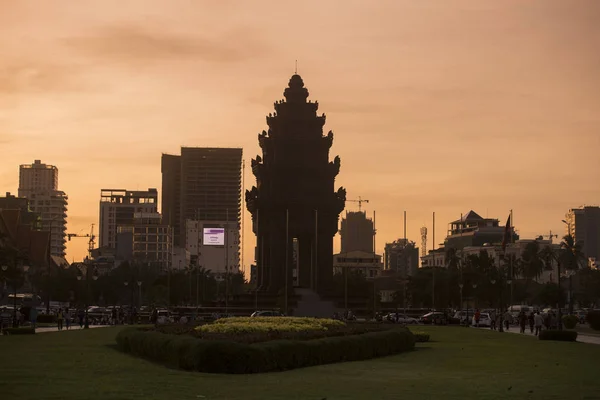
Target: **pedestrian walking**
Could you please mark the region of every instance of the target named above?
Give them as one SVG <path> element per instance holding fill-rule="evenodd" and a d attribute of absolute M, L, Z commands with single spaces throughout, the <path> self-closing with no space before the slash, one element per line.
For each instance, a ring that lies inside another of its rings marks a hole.
<path fill-rule="evenodd" d="M 542 326 L 544 321 L 544 319 L 541 314 L 540 316 L 539 310 L 534 317 L 535 329 L 535 335 L 538 336 L 539 336 L 542 330 Z"/>
<path fill-rule="evenodd" d="M 34 305 L 30 310 L 29 317 L 30 322 L 34 330 L 36 329 L 37 323 L 38 310 L 37 309 Z"/>
<path fill-rule="evenodd" d="M 525 333 L 525 330 L 527 321 L 527 317 L 524 311 L 520 311 L 518 317 L 520 328 L 520 333 Z"/>
<path fill-rule="evenodd" d="M 512 316 L 512 315 L 507 308 L 507 310 L 504 314 L 504 318 L 505 330 L 508 331 L 513 317 Z"/>
<path fill-rule="evenodd" d="M 474 316 L 475 324 L 476 327 L 479 327 L 479 325 L 481 314 L 479 310 L 480 309 L 477 309 Z"/>
<path fill-rule="evenodd" d="M 78 310 L 78 317 L 80 329 L 83 328 L 85 315 L 85 311 L 83 309 L 79 309 L 81 310 Z"/>
<path fill-rule="evenodd" d="M 69 330 L 70 330 L 71 322 L 71 317 L 68 306 L 67 308 L 66 306 L 65 311 L 65 321 L 66 329 Z"/>
<path fill-rule="evenodd" d="M 492 330 L 496 330 L 496 312 L 494 309 L 490 314 L 490 329 Z"/>
<path fill-rule="evenodd" d="M 535 319 L 534 313 L 535 312 L 531 311 L 528 317 L 528 320 L 530 328 L 530 331 L 533 335 L 534 331 L 534 324 L 535 322 L 534 317 Z"/>
<path fill-rule="evenodd" d="M 59 331 L 62 330 L 63 326 L 63 318 L 64 316 L 62 308 L 59 308 L 58 312 L 57 313 L 57 319 L 58 329 Z"/>

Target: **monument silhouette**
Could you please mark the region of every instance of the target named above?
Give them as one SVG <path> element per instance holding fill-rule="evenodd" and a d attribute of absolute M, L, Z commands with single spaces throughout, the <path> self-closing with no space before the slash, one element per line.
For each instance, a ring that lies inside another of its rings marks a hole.
<path fill-rule="evenodd" d="M 290 295 L 294 287 L 314 290 L 318 293 L 327 292 L 331 285 L 333 274 L 333 238 L 338 229 L 338 219 L 345 206 L 346 192 L 344 188 L 334 189 L 335 179 L 340 169 L 340 158 L 336 156 L 333 161 L 329 162 L 329 151 L 333 141 L 333 134 L 330 130 L 327 135 L 322 135 L 326 118 L 324 114 L 317 116 L 318 102 L 307 101 L 309 94 L 300 75 L 294 74 L 284 92 L 285 100 L 274 102 L 275 112 L 266 118 L 269 129 L 259 134 L 258 138 L 262 154 L 251 161 L 252 171 L 256 178 L 257 185 L 246 191 L 247 210 L 252 214 L 253 230 L 257 238 L 256 257 L 258 290 L 273 293 L 282 293 L 285 289 Z"/>

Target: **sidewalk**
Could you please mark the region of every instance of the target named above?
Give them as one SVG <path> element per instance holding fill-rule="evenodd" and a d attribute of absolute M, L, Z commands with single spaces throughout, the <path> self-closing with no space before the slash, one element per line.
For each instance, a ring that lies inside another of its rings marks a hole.
<path fill-rule="evenodd" d="M 36 328 L 36 334 L 40 333 L 59 332 L 58 327 L 56 326 L 54 327 L 53 327 Z M 69 330 L 67 330 L 64 326 L 62 331 L 72 331 L 84 329 L 79 327 L 79 325 L 73 326 L 73 324 Z M 90 325 L 89 328 L 102 328 L 109 327 L 112 325 Z"/>
<path fill-rule="evenodd" d="M 587 335 L 579 333 L 578 332 L 577 341 L 578 342 L 592 344 L 600 345 L 600 336 Z M 511 326 L 509 331 L 504 330 L 504 332 L 507 332 L 515 334 L 519 334 L 525 336 L 535 337 L 535 335 L 531 333 L 528 325 L 524 334 L 520 334 L 520 328 L 517 326 Z M 478 328 L 481 329 L 490 329 L 488 328 Z"/>

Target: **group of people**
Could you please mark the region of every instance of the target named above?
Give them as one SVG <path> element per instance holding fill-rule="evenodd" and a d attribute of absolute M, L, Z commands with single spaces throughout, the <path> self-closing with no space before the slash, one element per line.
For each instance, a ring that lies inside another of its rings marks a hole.
<path fill-rule="evenodd" d="M 557 316 L 552 312 L 550 312 L 544 316 L 539 311 L 527 313 L 521 310 L 515 320 L 519 325 L 521 333 L 524 333 L 529 325 L 530 332 L 538 336 L 544 327 L 547 329 L 557 329 Z M 495 311 L 490 312 L 490 328 L 495 331 L 499 325 L 503 324 L 504 330 L 509 330 L 511 324 L 514 320 L 514 317 L 510 310 L 506 310 L 505 312 L 496 314 Z M 480 311 L 476 310 L 473 318 L 476 326 L 479 327 L 481 315 Z"/>
<path fill-rule="evenodd" d="M 82 308 L 78 310 L 75 317 L 72 315 L 68 307 L 63 308 L 59 308 L 57 312 L 56 317 L 58 328 L 59 331 L 64 329 L 65 327 L 67 331 L 71 328 L 71 324 L 76 316 L 80 328 L 83 328 L 85 321 L 85 312 Z"/>

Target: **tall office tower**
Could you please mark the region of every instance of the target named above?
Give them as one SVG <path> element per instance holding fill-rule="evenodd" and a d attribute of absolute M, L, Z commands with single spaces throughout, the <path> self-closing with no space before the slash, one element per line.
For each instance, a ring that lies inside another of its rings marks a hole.
<path fill-rule="evenodd" d="M 161 212 L 164 220 L 173 227 L 174 235 L 174 245 L 178 247 L 185 247 L 187 230 L 186 225 L 186 220 L 209 222 L 213 221 L 221 223 L 225 221 L 237 223 L 238 232 L 241 219 L 241 196 L 242 148 L 198 148 L 182 147 L 180 156 L 163 154 L 161 162 L 162 178 L 162 199 Z"/>
<path fill-rule="evenodd" d="M 585 206 L 585 207 L 570 209 L 566 215 L 564 221 L 567 225 L 567 234 L 571 235 L 576 241 L 582 243 L 582 250 L 586 259 L 585 263 L 593 263 L 600 260 L 600 207 L 596 206 Z"/>
<path fill-rule="evenodd" d="M 20 165 L 18 196 L 29 199 L 29 205 L 31 210 L 39 215 L 41 219 L 41 231 L 50 231 L 50 250 L 52 256 L 65 257 L 66 253 L 66 233 L 68 196 L 63 192 L 58 189 L 58 167 L 44 164 L 39 160 L 35 160 L 33 164 Z"/>
<path fill-rule="evenodd" d="M 101 189 L 100 212 L 100 218 L 99 247 L 105 247 L 116 248 L 118 228 L 120 226 L 133 226 L 136 213 L 156 213 L 157 209 L 158 193 L 156 188 L 150 188 L 146 191 L 131 191 L 123 189 Z"/>
<path fill-rule="evenodd" d="M 373 220 L 366 217 L 366 212 L 359 211 L 357 212 L 347 212 L 345 216 L 341 221 L 341 227 L 340 231 L 341 241 L 341 253 L 344 253 L 354 251 L 361 251 L 371 253 L 373 253 L 373 245 L 374 231 Z"/>

